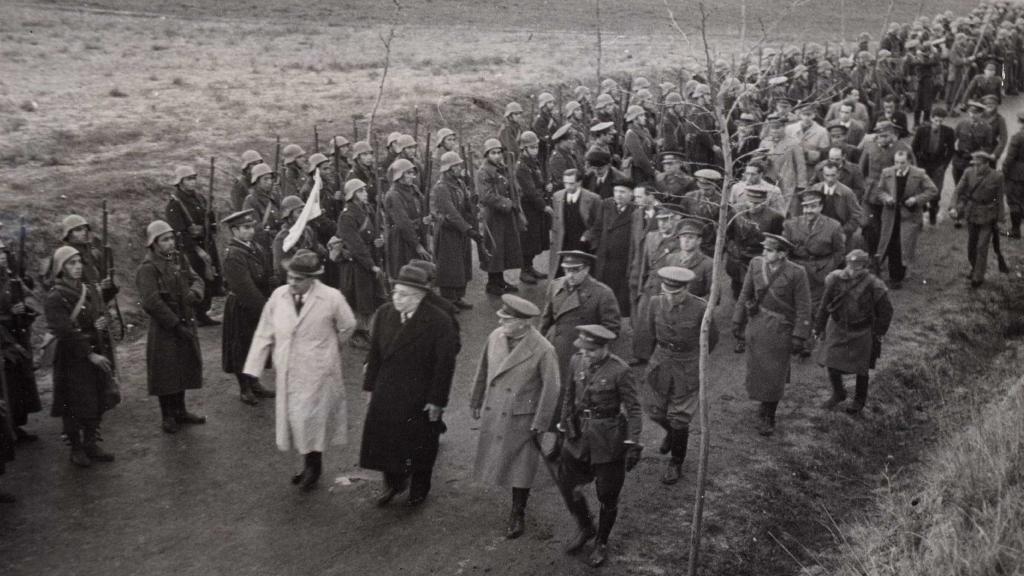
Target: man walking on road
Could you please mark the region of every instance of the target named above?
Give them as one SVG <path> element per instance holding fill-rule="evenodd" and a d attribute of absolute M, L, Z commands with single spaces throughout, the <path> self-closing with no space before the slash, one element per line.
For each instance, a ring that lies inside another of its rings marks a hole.
<path fill-rule="evenodd" d="M 968 243 L 967 248 L 968 258 L 972 269 L 970 273 L 970 286 L 977 289 L 984 281 L 987 267 L 989 247 L 999 222 L 1003 219 L 1003 210 L 1004 182 L 1002 173 L 992 169 L 996 158 L 990 153 L 980 149 L 972 154 L 971 167 L 966 170 L 955 190 L 956 208 L 950 210 L 950 215 L 954 218 L 963 218 L 968 223 Z"/>
<path fill-rule="evenodd" d="M 447 429 L 441 417 L 448 401 L 458 350 L 458 334 L 447 313 L 423 301 L 430 289 L 426 272 L 414 266 L 407 265 L 402 267 L 393 283 L 392 302 L 379 307 L 371 323 L 371 341 L 366 363 L 363 389 L 371 394 L 364 426 L 359 464 L 361 468 L 382 471 L 384 485 L 376 500 L 377 506 L 384 506 L 408 488 L 410 492 L 407 504 L 416 507 L 424 502 L 431 488 L 431 477 L 439 446 L 439 436 Z"/>
<path fill-rule="evenodd" d="M 540 314 L 540 310 L 532 303 L 520 297 L 508 294 L 502 296 L 503 307 L 497 312 L 499 325 L 489 336 L 478 364 L 470 405 L 474 420 L 482 419 L 474 469 L 475 478 L 479 481 L 512 489 L 512 509 L 506 532 L 506 538 L 514 539 L 523 534 L 526 503 L 542 456 L 534 440 L 537 435 L 550 429 L 556 410 L 560 387 L 558 356 L 554 348 L 532 324 L 532 319 Z"/>
<path fill-rule="evenodd" d="M 315 488 L 322 471 L 322 453 L 328 445 L 344 444 L 347 440 L 347 412 L 342 372 L 341 348 L 355 331 L 356 320 L 343 295 L 337 290 L 318 281 L 324 270 L 319 257 L 312 251 L 301 249 L 287 262 L 287 284 L 278 288 L 272 293 L 263 309 L 244 368 L 245 375 L 258 379 L 271 353 L 275 369 L 277 392 L 275 406 L 277 447 L 284 452 L 294 447 L 304 458 L 304 469 L 291 479 L 305 492 Z"/>

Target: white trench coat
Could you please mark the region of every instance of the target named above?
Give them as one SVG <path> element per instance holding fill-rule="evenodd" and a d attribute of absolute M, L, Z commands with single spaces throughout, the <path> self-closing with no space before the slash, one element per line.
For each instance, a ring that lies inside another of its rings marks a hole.
<path fill-rule="evenodd" d="M 305 296 L 301 313 L 297 314 L 291 290 L 287 285 L 276 288 L 265 305 L 245 363 L 244 373 L 254 376 L 261 374 L 270 353 L 276 370 L 276 398 L 275 402 L 276 444 L 282 452 L 294 447 L 299 453 L 323 452 L 326 446 L 344 444 L 347 440 L 347 408 L 342 372 L 342 347 L 355 329 L 356 320 L 345 298 L 338 290 L 315 281 Z"/>

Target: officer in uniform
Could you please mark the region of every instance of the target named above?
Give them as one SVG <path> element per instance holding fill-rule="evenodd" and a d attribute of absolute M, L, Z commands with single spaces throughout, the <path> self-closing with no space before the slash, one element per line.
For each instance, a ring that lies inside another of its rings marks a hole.
<path fill-rule="evenodd" d="M 225 253 L 223 264 L 227 295 L 224 311 L 224 325 L 222 333 L 222 367 L 224 372 L 235 375 L 239 385 L 241 402 L 251 405 L 259 405 L 259 398 L 274 398 L 274 392 L 261 387 L 259 380 L 243 373 L 244 363 L 264 305 L 273 289 L 272 271 L 266 267 L 267 259 L 261 246 L 254 241 L 256 221 L 252 210 L 244 210 L 231 214 L 220 222 L 228 228 L 232 236 Z"/>
<path fill-rule="evenodd" d="M 650 342 L 650 359 L 646 377 L 644 408 L 649 417 L 667 432 L 659 450 L 663 454 L 671 453 L 671 458 L 661 480 L 662 484 L 673 485 L 679 481 L 683 462 L 686 456 L 690 423 L 697 409 L 699 382 L 699 346 L 701 326 L 707 303 L 704 299 L 689 293 L 688 287 L 696 275 L 686 267 L 668 266 L 658 269 L 657 274 L 661 281 L 662 293 L 652 298 L 645 321 L 654 337 Z M 718 339 L 718 331 L 712 318 L 709 334 L 709 349 L 714 350 Z"/>
<path fill-rule="evenodd" d="M 781 234 L 784 226 L 785 215 L 769 207 L 768 197 L 770 191 L 778 189 L 765 181 L 757 184 L 749 184 L 745 186 L 746 205 L 737 207 L 739 213 L 727 229 L 726 262 L 726 271 L 730 278 L 733 297 L 738 299 L 749 264 L 752 258 L 762 254 L 764 233 Z M 736 353 L 743 352 L 744 346 L 742 341 L 738 341 Z"/>
<path fill-rule="evenodd" d="M 595 536 L 597 541 L 589 558 L 590 565 L 597 567 L 606 562 L 608 539 L 618 514 L 618 502 L 626 472 L 632 470 L 639 461 L 642 448 L 639 444 L 642 422 L 641 409 L 633 376 L 627 363 L 609 352 L 609 343 L 617 337 L 614 332 L 601 325 L 586 324 L 577 327 L 578 336 L 573 344 L 579 351 L 572 357 L 570 365 L 571 378 L 565 382 L 559 428 L 564 434 L 564 444 L 561 451 L 558 476 L 569 507 L 578 524 L 578 532 L 566 548 L 567 553 L 576 554 Z M 598 525 L 596 531 L 582 487 L 594 481 L 598 500 L 601 504 Z"/>
<path fill-rule="evenodd" d="M 560 265 L 565 274 L 549 283 L 541 320 L 540 330 L 555 347 L 560 359 L 560 373 L 563 383 L 569 379 L 569 363 L 574 351 L 575 328 L 582 324 L 600 324 L 613 333 L 618 334 L 621 323 L 621 316 L 616 297 L 611 288 L 592 277 L 590 271 L 596 259 L 594 255 L 581 251 L 562 251 L 557 254 L 561 258 Z"/>
<path fill-rule="evenodd" d="M 954 195 L 956 207 L 950 210 L 950 215 L 954 218 L 964 218 L 968 225 L 968 241 L 967 252 L 971 267 L 970 284 L 972 288 L 976 288 L 982 284 L 986 274 L 989 246 L 992 242 L 992 236 L 1003 217 L 1004 180 L 1002 173 L 993 169 L 995 158 L 990 152 L 979 150 L 972 153 L 972 164 L 955 188 Z"/>
<path fill-rule="evenodd" d="M 180 249 L 186 257 L 189 264 L 204 282 L 203 299 L 195 307 L 196 321 L 199 326 L 209 326 L 221 324 L 208 316 L 214 293 L 220 291 L 220 279 L 218 251 L 216 245 L 216 224 L 213 211 L 207 205 L 205 197 L 197 193 L 197 174 L 191 166 L 180 166 L 175 169 L 174 183 L 175 189 L 171 195 L 165 210 L 165 218 L 176 233 Z M 212 238 L 207 239 L 205 222 L 209 219 L 209 230 Z"/>
<path fill-rule="evenodd" d="M 794 247 L 790 256 L 793 261 L 803 266 L 807 274 L 810 285 L 812 308 L 816 308 L 824 288 L 825 277 L 832 271 L 841 266 L 845 252 L 845 238 L 840 222 L 822 214 L 824 192 L 819 188 L 809 188 L 801 194 L 800 203 L 803 214 L 785 221 L 782 234 Z"/>
<path fill-rule="evenodd" d="M 885 284 L 868 270 L 870 259 L 865 251 L 856 248 L 846 256 L 846 267 L 832 272 L 826 277 L 824 294 L 815 316 L 814 338 L 822 340 L 816 352 L 818 362 L 827 369 L 833 392 L 831 397 L 822 407 L 830 411 L 847 398 L 842 379 L 843 374 L 856 374 L 855 400 L 846 410 L 850 414 L 860 413 L 866 403 L 869 381 L 869 370 L 873 368 L 880 353 L 881 341 L 888 330 L 894 312 Z"/>
<path fill-rule="evenodd" d="M 996 147 L 996 138 L 991 126 L 982 116 L 985 110 L 984 105 L 980 102 L 971 100 L 967 105 L 969 117 L 960 121 L 955 128 L 956 141 L 955 145 L 956 153 L 952 161 L 954 182 L 958 185 L 965 171 L 971 163 L 973 151 L 982 150 L 990 152 Z"/>

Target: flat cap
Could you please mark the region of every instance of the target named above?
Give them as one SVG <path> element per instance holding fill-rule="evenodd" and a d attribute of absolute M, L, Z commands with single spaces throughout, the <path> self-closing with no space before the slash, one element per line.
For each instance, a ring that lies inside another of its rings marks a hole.
<path fill-rule="evenodd" d="M 676 266 L 665 266 L 657 270 L 658 277 L 666 284 L 681 286 L 691 282 L 696 276 L 694 272 L 687 268 Z"/>
<path fill-rule="evenodd" d="M 744 185 L 744 189 L 748 198 L 756 198 L 761 199 L 766 198 L 771 189 L 766 183 L 759 183 L 757 184 L 752 184 Z"/>
<path fill-rule="evenodd" d="M 597 349 L 606 345 L 617 338 L 616 334 L 602 325 L 595 324 L 593 325 L 583 325 L 577 326 L 578 336 L 574 343 L 574 347 L 586 349 Z"/>
<path fill-rule="evenodd" d="M 255 223 L 254 210 L 252 209 L 248 209 L 235 212 L 222 219 L 219 223 L 230 228 L 240 226 L 247 223 Z"/>
<path fill-rule="evenodd" d="M 592 254 L 578 250 L 571 250 L 569 251 L 559 251 L 558 254 L 562 266 L 568 265 L 571 266 L 584 265 L 591 266 L 597 258 Z"/>
<path fill-rule="evenodd" d="M 499 317 L 527 319 L 540 315 L 540 309 L 530 301 L 518 296 L 510 294 L 505 294 L 501 296 L 502 306 L 496 313 Z"/>
<path fill-rule="evenodd" d="M 858 248 L 851 251 L 844 257 L 847 262 L 869 262 L 870 258 L 867 252 L 863 250 Z"/>

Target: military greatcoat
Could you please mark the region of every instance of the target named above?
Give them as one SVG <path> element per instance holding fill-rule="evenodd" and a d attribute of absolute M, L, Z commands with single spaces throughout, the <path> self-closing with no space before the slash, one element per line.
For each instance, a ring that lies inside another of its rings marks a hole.
<path fill-rule="evenodd" d="M 842 265 L 845 254 L 845 240 L 840 223 L 832 218 L 820 214 L 816 215 L 805 214 L 788 220 L 784 223 L 783 234 L 795 247 L 791 255 L 793 261 L 803 266 L 807 274 L 811 293 L 812 307 L 820 300 L 824 287 L 825 276 Z"/>
<path fill-rule="evenodd" d="M 573 289 L 564 277 L 558 278 L 549 282 L 544 309 L 542 310 L 540 330 L 556 349 L 560 363 L 560 372 L 564 383 L 568 381 L 569 360 L 575 352 L 574 342 L 577 336 L 576 326 L 597 323 L 618 334 L 621 322 L 620 311 L 614 294 L 609 287 L 589 276 Z"/>
<path fill-rule="evenodd" d="M 233 374 L 241 372 L 264 305 L 273 288 L 270 270 L 266 269 L 266 259 L 261 246 L 254 242 L 248 244 L 233 238 L 229 243 L 223 262 L 223 273 L 227 291 L 223 320 L 222 341 L 222 367 L 225 372 Z"/>
<path fill-rule="evenodd" d="M 822 342 L 814 351 L 819 364 L 845 373 L 865 374 L 874 367 L 875 357 L 873 353 L 875 339 L 886 334 L 893 316 L 893 309 L 885 283 L 866 270 L 855 272 L 849 269 L 835 270 L 826 277 L 824 294 L 815 317 L 815 332 L 824 334 Z"/>
<path fill-rule="evenodd" d="M 522 213 L 518 197 L 510 184 L 506 170 L 495 165 L 489 161 L 485 161 L 475 174 L 475 188 L 478 195 L 481 212 L 480 220 L 485 224 L 482 233 L 491 252 L 485 271 L 489 273 L 497 273 L 523 266 L 522 253 L 519 236 Z"/>

